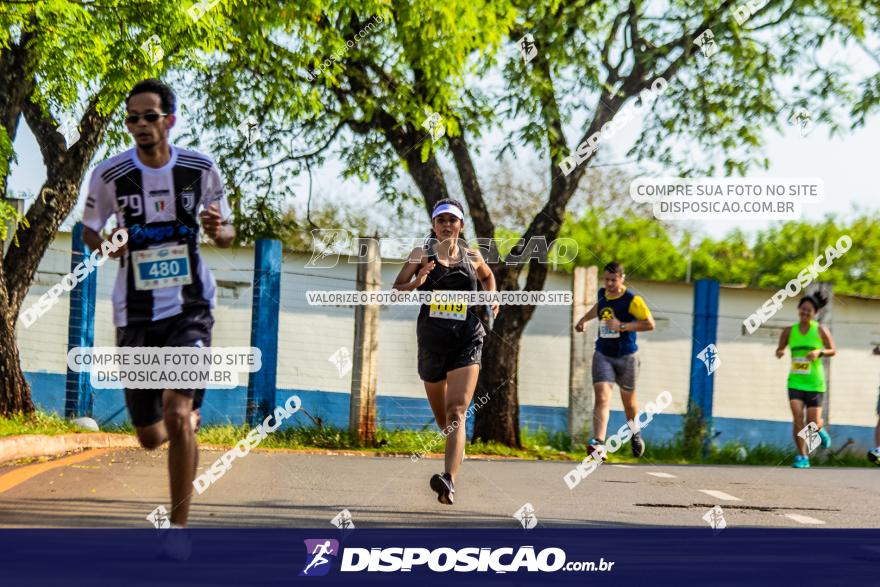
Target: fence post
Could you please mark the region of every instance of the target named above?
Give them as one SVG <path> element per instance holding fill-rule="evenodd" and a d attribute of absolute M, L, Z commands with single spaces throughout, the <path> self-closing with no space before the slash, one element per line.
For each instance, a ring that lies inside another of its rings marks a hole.
<path fill-rule="evenodd" d="M 253 426 L 272 412 L 275 401 L 277 370 L 282 248 L 280 240 L 266 239 L 258 239 L 255 244 L 255 251 L 251 335 L 251 346 L 261 350 L 262 368 L 258 371 L 249 374 L 247 397 L 246 420 Z"/>
<path fill-rule="evenodd" d="M 350 434 L 361 444 L 370 444 L 374 439 L 376 422 L 376 395 L 378 368 L 378 321 L 379 307 L 375 305 L 357 305 L 355 309 L 355 324 L 350 403 L 349 426 Z M 374 291 L 380 289 L 381 271 L 381 260 L 377 238 L 361 238 L 356 239 L 358 256 L 357 275 L 357 291 Z"/>
<path fill-rule="evenodd" d="M 571 314 L 568 431 L 573 444 L 579 439 L 585 439 L 589 436 L 592 426 L 594 395 L 591 379 L 592 351 L 596 337 L 597 324 L 595 320 L 588 322 L 583 333 L 575 332 L 574 327 L 580 319 L 597 300 L 597 266 L 575 267 L 572 277 L 572 290 L 573 300 Z"/>
<path fill-rule="evenodd" d="M 78 347 L 92 347 L 94 343 L 94 328 L 97 274 L 98 269 L 96 266 L 91 273 L 71 290 L 68 323 L 68 351 Z M 65 402 L 65 417 L 70 418 L 93 416 L 93 395 L 88 371 L 74 372 L 68 365 L 66 377 Z M 77 223 L 74 227 L 71 238 L 71 258 L 70 265 L 71 271 L 91 254 L 83 239 L 83 224 Z"/>
<path fill-rule="evenodd" d="M 714 385 L 713 373 L 718 363 L 714 363 L 721 358 L 716 356 L 707 348 L 717 342 L 718 311 L 719 304 L 720 283 L 713 279 L 700 279 L 694 282 L 694 295 L 692 337 L 692 355 L 688 409 L 699 408 L 701 420 L 711 432 L 705 436 L 704 451 L 708 449 L 711 433 Z"/>

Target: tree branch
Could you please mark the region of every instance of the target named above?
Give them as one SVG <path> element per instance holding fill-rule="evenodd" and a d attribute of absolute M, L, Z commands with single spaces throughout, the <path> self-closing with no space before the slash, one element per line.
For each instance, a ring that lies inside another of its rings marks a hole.
<path fill-rule="evenodd" d="M 486 205 L 481 187 L 470 155 L 469 147 L 463 134 L 460 136 L 448 138 L 449 147 L 453 157 L 474 226 L 475 233 L 478 238 L 489 239 L 494 238 L 495 228 Z"/>
<path fill-rule="evenodd" d="M 29 209 L 26 215 L 30 228 L 18 234 L 20 246 L 10 247 L 5 256 L 5 287 L 8 294 L 8 312 L 16 316 L 36 272 L 40 260 L 56 235 L 58 228 L 73 208 L 79 196 L 79 189 L 82 178 L 100 143 L 113 113 L 99 114 L 97 106 L 111 90 L 105 87 L 94 95 L 79 123 L 80 139 L 69 149 L 65 149 L 64 139 L 57 131 L 57 125 L 50 115 L 31 99 L 27 100 L 23 109 L 24 116 L 40 147 L 47 170 L 47 177 L 39 195 Z"/>

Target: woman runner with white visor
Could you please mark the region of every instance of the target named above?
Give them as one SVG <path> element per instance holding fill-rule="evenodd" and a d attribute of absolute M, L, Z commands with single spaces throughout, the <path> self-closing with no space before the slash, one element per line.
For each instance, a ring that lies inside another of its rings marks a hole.
<path fill-rule="evenodd" d="M 463 458 L 466 438 L 465 414 L 474 393 L 479 373 L 483 340 L 486 332 L 477 313 L 480 306 L 465 303 L 433 304 L 421 306 L 417 322 L 418 372 L 424 384 L 428 400 L 437 423 L 446 438 L 444 474 L 434 474 L 429 485 L 437 493 L 440 504 L 452 505 L 454 498 L 454 482 Z M 468 248 L 461 236 L 464 226 L 464 210 L 460 203 L 451 199 L 442 199 L 435 204 L 432 214 L 432 230 L 424 245 L 413 249 L 395 281 L 394 289 L 405 291 L 435 291 L 439 290 L 477 291 L 479 282 L 486 291 L 495 291 L 495 278 L 478 250 Z M 492 306 L 493 317 L 498 315 L 498 304 Z"/>

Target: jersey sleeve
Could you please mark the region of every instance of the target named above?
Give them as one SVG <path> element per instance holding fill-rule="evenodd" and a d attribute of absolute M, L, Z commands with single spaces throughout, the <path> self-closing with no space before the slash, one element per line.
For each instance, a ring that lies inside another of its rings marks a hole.
<path fill-rule="evenodd" d="M 98 233 L 103 229 L 107 221 L 114 211 L 113 201 L 113 197 L 107 184 L 103 181 L 99 172 L 99 167 L 92 172 L 82 221 L 83 225 Z"/>
<path fill-rule="evenodd" d="M 635 295 L 632 300 L 629 307 L 629 313 L 636 317 L 639 320 L 645 320 L 651 316 L 651 312 L 640 295 Z"/>
<path fill-rule="evenodd" d="M 201 209 L 205 210 L 212 204 L 217 203 L 222 218 L 225 222 L 231 218 L 231 209 L 229 205 L 219 168 L 214 163 L 209 170 L 203 176 L 203 186 L 201 202 Z"/>

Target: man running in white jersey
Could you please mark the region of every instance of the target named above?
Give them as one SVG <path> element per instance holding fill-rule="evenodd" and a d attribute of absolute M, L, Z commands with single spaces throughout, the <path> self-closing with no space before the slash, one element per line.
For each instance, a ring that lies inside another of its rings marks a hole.
<path fill-rule="evenodd" d="M 137 146 L 100 164 L 92 174 L 83 220 L 85 244 L 96 251 L 108 237 L 99 235 L 111 215 L 115 214 L 117 226 L 114 231 L 128 231 L 128 242 L 109 256 L 121 259 L 113 294 L 114 317 L 118 347 L 210 347 L 216 284 L 199 251 L 200 228 L 220 247 L 230 247 L 236 234 L 229 222 L 231 214 L 217 166 L 207 156 L 169 144 L 169 132 L 175 123 L 175 96 L 170 88 L 158 80 L 150 79 L 135 84 L 126 99 L 126 125 Z M 125 389 L 126 404 L 140 444 L 147 449 L 155 449 L 168 440 L 172 529 L 186 526 L 198 457 L 194 415 L 200 407 L 205 389 Z M 159 258 L 164 264 L 162 273 L 154 270 Z"/>

